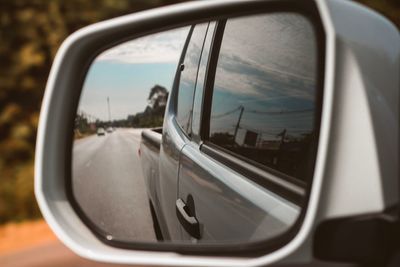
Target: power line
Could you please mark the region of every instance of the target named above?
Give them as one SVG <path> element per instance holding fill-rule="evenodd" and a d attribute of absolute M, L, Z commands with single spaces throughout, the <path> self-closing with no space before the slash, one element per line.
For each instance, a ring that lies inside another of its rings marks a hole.
<path fill-rule="evenodd" d="M 239 110 L 243 107 L 241 106 L 238 107 L 230 111 L 220 114 L 216 115 L 213 115 L 210 117 L 214 118 L 218 118 L 226 116 Z"/>
<path fill-rule="evenodd" d="M 311 108 L 313 109 L 294 110 L 280 111 L 268 111 L 250 110 L 245 110 L 245 112 L 252 113 L 260 114 L 275 115 L 283 115 L 297 113 L 306 113 L 311 112 L 315 109 Z"/>
<path fill-rule="evenodd" d="M 243 112 L 257 114 L 274 115 L 278 115 L 295 114 L 308 113 L 314 111 L 314 109 L 313 108 L 309 109 L 296 110 L 278 111 L 270 111 L 250 110 L 246 110 L 244 107 L 240 106 L 239 107 L 221 114 L 216 115 L 212 115 L 211 118 L 219 118 L 224 117 L 233 113 L 243 108 Z"/>

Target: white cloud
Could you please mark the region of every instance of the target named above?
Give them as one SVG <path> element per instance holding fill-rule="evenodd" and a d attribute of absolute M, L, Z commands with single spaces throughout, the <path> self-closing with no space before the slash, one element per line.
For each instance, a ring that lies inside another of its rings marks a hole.
<path fill-rule="evenodd" d="M 316 52 L 317 50 L 312 25 L 301 15 L 290 14 L 280 15 L 263 15 L 234 19 L 227 22 L 216 75 L 216 85 L 222 90 L 229 91 L 233 93 L 257 97 L 275 97 L 283 95 L 311 100 L 315 97 Z M 249 32 L 249 28 L 254 29 Z"/>
<path fill-rule="evenodd" d="M 96 61 L 115 61 L 123 63 L 135 64 L 144 63 L 158 63 L 177 62 L 181 53 L 185 41 L 190 27 L 181 28 L 155 34 L 129 41 L 105 51 L 96 58 Z"/>

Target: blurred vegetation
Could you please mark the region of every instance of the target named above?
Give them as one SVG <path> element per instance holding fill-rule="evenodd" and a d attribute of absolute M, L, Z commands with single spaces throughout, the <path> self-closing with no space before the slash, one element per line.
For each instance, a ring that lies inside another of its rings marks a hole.
<path fill-rule="evenodd" d="M 168 97 L 168 92 L 165 87 L 158 85 L 154 85 L 150 90 L 147 100 L 148 104 L 145 108 L 143 112 L 139 112 L 135 114 L 128 115 L 125 119 L 114 120 L 110 121 L 95 120 L 91 119 L 91 116 L 82 111 L 78 111 L 75 120 L 74 138 L 79 139 L 96 133 L 97 129 L 101 128 L 105 129 L 110 127 L 113 128 L 125 128 L 129 127 L 138 128 L 151 128 L 162 127 L 166 105 Z"/>
<path fill-rule="evenodd" d="M 99 21 L 153 7 L 180 2 L 181 0 L 71 0 L 0 0 L 0 224 L 12 220 L 17 221 L 40 216 L 33 193 L 33 168 L 36 133 L 41 102 L 52 61 L 62 41 L 71 33 L 85 26 Z"/>
<path fill-rule="evenodd" d="M 168 92 L 166 88 L 159 85 L 154 85 L 150 90 L 148 98 L 147 97 L 148 104 L 143 112 L 140 112 L 133 115 L 128 116 L 126 122 L 128 126 L 138 128 L 149 128 L 162 127 L 166 105 L 168 97 Z"/>
<path fill-rule="evenodd" d="M 180 0 L 46 0 L 0 0 L 0 224 L 12 220 L 17 221 L 27 219 L 41 217 L 33 195 L 33 172 L 34 150 L 39 111 L 47 77 L 55 54 L 61 43 L 68 35 L 80 28 L 95 22 L 153 7 L 183 1 Z M 400 23 L 400 0 L 357 0 L 384 14 L 399 27 Z M 163 122 L 157 121 L 150 124 Z"/>
<path fill-rule="evenodd" d="M 400 0 L 356 0 L 356 1 L 365 5 L 377 11 L 385 16 L 390 20 L 396 25 L 399 30 L 400 28 Z"/>

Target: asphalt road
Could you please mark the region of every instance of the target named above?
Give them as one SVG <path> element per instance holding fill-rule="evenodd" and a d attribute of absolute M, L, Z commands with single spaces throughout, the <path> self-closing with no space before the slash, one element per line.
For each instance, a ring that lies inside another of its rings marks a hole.
<path fill-rule="evenodd" d="M 141 130 L 135 129 L 117 129 L 112 133 L 108 133 L 104 136 L 92 136 L 81 139 L 75 141 L 73 151 L 73 172 L 72 185 L 74 194 L 78 202 L 88 217 L 115 240 L 138 241 L 152 242 L 156 240 L 143 176 L 138 152 L 141 136 Z"/>

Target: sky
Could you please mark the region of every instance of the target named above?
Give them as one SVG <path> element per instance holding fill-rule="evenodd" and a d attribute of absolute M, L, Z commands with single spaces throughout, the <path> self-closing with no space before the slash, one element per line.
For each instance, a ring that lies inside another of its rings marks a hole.
<path fill-rule="evenodd" d="M 235 141 L 239 144 L 243 143 L 246 131 L 254 131 L 261 135 L 261 139 L 280 139 L 279 135 L 284 129 L 293 137 L 299 138 L 313 130 L 316 87 L 316 60 L 317 56 L 316 39 L 310 22 L 301 15 L 288 13 L 260 15 L 229 20 L 226 25 L 219 56 L 215 78 L 213 94 L 210 127 L 210 136 L 217 133 L 227 133 L 234 134 L 240 115 L 240 107 L 244 107 Z"/>
<path fill-rule="evenodd" d="M 158 84 L 170 91 L 181 52 L 189 29 L 187 27 L 151 35 L 124 43 L 105 51 L 94 60 L 89 70 L 85 80 L 78 109 L 78 112 L 84 112 L 95 118 L 108 121 L 107 97 L 110 101 L 110 106 L 111 120 L 126 119 L 128 115 L 132 115 L 138 112 L 142 112 L 147 105 L 147 98 L 152 87 Z"/>
<path fill-rule="evenodd" d="M 316 45 L 311 23 L 301 15 L 289 14 L 255 16 L 233 19 L 227 22 L 218 62 L 211 114 L 223 114 L 242 106 L 245 110 L 239 135 L 243 135 L 251 127 L 276 138 L 283 129 L 287 129 L 293 135 L 299 136 L 312 130 L 315 93 Z M 185 28 L 153 35 L 127 42 L 104 52 L 93 62 L 86 79 L 78 110 L 104 121 L 108 120 L 107 98 L 110 98 L 111 120 L 125 119 L 129 116 L 145 110 L 150 89 L 156 85 L 161 85 L 170 91 L 180 55 L 189 29 Z M 239 112 L 237 111 L 222 117 L 218 116 L 211 120 L 211 132 L 228 131 L 233 132 L 237 123 Z M 267 115 L 276 112 L 283 112 L 282 115 Z M 295 115 L 293 111 L 301 111 Z"/>

